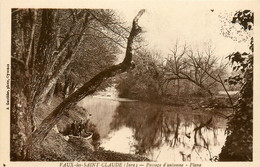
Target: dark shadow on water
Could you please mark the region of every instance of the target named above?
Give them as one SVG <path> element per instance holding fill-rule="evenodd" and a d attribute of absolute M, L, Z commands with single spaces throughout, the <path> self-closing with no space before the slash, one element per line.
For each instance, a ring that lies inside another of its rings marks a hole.
<path fill-rule="evenodd" d="M 116 109 L 110 127 L 112 131 L 116 131 L 125 126 L 133 130 L 133 145 L 135 154 L 143 155 L 155 160 L 160 160 L 163 158 L 164 150 L 167 150 L 168 155 L 174 160 L 188 161 L 192 160 L 207 161 L 213 160 L 220 151 L 224 143 L 226 137 L 224 133 L 226 125 L 226 119 L 214 115 L 209 112 L 205 113 L 201 112 L 196 113 L 186 108 L 180 107 L 172 107 L 141 102 L 121 102 L 119 106 Z"/>

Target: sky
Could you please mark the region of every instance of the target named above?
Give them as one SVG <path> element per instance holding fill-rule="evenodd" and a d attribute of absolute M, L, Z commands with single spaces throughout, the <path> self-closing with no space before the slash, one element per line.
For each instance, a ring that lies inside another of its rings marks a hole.
<path fill-rule="evenodd" d="M 181 8 L 167 7 L 160 7 L 152 9 L 147 9 L 143 16 L 139 19 L 139 25 L 143 28 L 144 32 L 142 36 L 148 45 L 147 47 L 153 50 L 159 51 L 165 56 L 169 55 L 169 50 L 173 47 L 177 40 L 180 45 L 185 43 L 190 46 L 194 49 L 203 49 L 209 44 L 213 46 L 215 55 L 220 58 L 223 58 L 236 51 L 245 52 L 243 51 L 248 51 L 248 45 L 250 41 L 244 41 L 239 42 L 223 36 L 221 33 L 221 28 L 224 24 L 218 16 L 227 16 L 228 13 L 230 17 L 234 14 L 235 10 L 228 10 L 228 11 L 216 9 L 215 8 L 213 12 L 210 8 L 194 8 L 186 7 L 182 6 Z M 132 20 L 138 12 L 138 9 L 119 9 L 117 10 L 122 18 L 127 21 L 128 24 L 131 25 Z"/>

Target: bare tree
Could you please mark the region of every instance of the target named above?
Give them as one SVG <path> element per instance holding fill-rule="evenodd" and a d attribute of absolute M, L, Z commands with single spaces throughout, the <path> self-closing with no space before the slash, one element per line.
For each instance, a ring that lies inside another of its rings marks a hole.
<path fill-rule="evenodd" d="M 177 89 L 178 89 L 177 94 L 179 94 L 179 87 L 180 89 L 179 80 L 186 80 L 194 84 L 208 92 L 209 96 L 213 96 L 211 89 L 216 87 L 217 83 L 221 83 L 217 76 L 223 75 L 225 70 L 225 65 L 221 64 L 218 64 L 218 60 L 213 54 L 213 50 L 209 47 L 206 51 L 202 52 L 198 50 L 195 53 L 192 49 L 188 49 L 186 45 L 182 47 L 178 46 L 178 43 L 176 43 L 173 50 L 171 50 L 172 54 L 171 53 L 167 59 L 166 67 L 167 75 L 165 82 L 169 82 L 173 80 L 177 80 L 178 85 Z"/>
<path fill-rule="evenodd" d="M 88 95 L 93 94 L 101 84 L 109 78 L 126 71 L 132 66 L 131 62 L 133 53 L 133 44 L 136 37 L 142 30 L 138 25 L 138 21 L 145 10 L 140 11 L 133 21 L 131 32 L 127 40 L 126 55 L 124 61 L 118 65 L 114 65 L 97 74 L 76 91 L 65 99 L 40 125 L 36 127 L 36 122 L 34 114 L 35 109 L 51 94 L 57 81 L 64 73 L 68 68 L 71 63 L 78 54 L 80 48 L 83 44 L 87 37 L 86 30 L 98 22 L 108 28 L 120 37 L 122 31 L 119 31 L 116 24 L 110 25 L 106 16 L 106 10 L 95 11 L 86 9 L 78 10 L 35 10 L 29 9 L 22 10 L 14 9 L 12 12 L 12 21 L 13 25 L 12 36 L 12 73 L 11 126 L 11 151 L 12 159 L 17 160 L 23 160 L 31 157 L 30 153 L 33 145 L 36 146 L 40 143 L 52 128 L 58 121 L 75 103 Z M 113 17 L 111 12 L 107 17 Z M 120 42 L 119 37 L 114 40 Z M 93 35 L 100 35 L 99 32 Z M 105 34 L 110 34 L 105 31 Z"/>
<path fill-rule="evenodd" d="M 171 51 L 171 53 L 167 59 L 167 67 L 166 65 L 167 71 L 168 71 L 172 72 L 170 73 L 171 77 L 166 79 L 167 85 L 170 81 L 175 80 L 173 81 L 177 80 L 177 93 L 178 97 L 180 93 L 180 80 L 185 78 L 182 77 L 182 72 L 186 67 L 186 65 L 182 63 L 183 57 L 184 57 L 186 53 L 187 47 L 185 44 L 182 49 L 183 50 L 180 50 L 180 46 L 178 46 L 178 42 L 176 42 L 174 47 Z M 174 77 L 172 77 L 172 74 L 174 74 Z"/>
<path fill-rule="evenodd" d="M 32 135 L 32 143 L 37 145 L 38 144 L 46 137 L 48 133 L 53 127 L 68 110 L 71 106 L 85 97 L 89 95 L 94 93 L 100 84 L 109 78 L 114 76 L 120 73 L 124 72 L 130 68 L 132 64 L 131 64 L 133 52 L 133 46 L 134 38 L 141 32 L 141 28 L 138 24 L 138 21 L 141 16 L 144 12 L 144 10 L 141 10 L 135 18 L 134 18 L 131 31 L 128 40 L 125 58 L 124 58 L 123 62 L 117 65 L 112 66 L 98 74 L 72 94 L 64 100 L 61 104 L 57 106 L 51 114 L 44 119 L 40 125 Z"/>

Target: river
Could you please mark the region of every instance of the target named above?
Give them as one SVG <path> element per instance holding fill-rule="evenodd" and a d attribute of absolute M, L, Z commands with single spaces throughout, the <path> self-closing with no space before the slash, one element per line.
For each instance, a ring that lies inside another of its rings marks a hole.
<path fill-rule="evenodd" d="M 226 125 L 226 119 L 216 115 L 211 111 L 205 110 L 207 111 L 193 110 L 188 107 L 178 107 L 161 105 L 110 97 L 95 96 L 93 97 L 87 97 L 78 104 L 83 107 L 92 115 L 90 121 L 96 125 L 101 138 L 101 145 L 104 149 L 124 153 L 138 154 L 147 157 L 152 160 L 160 162 L 177 161 L 209 161 L 220 153 L 221 149 L 225 142 L 226 137 L 225 133 Z M 223 110 L 221 112 L 223 113 L 228 112 Z"/>

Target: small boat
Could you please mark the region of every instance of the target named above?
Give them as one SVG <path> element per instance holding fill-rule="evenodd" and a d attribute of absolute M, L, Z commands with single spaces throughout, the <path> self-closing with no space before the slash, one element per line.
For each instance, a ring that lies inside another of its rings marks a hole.
<path fill-rule="evenodd" d="M 88 140 L 92 139 L 93 133 L 91 132 L 86 132 L 81 136 L 68 135 L 70 139 L 71 138 L 76 138 L 81 139 Z"/>
<path fill-rule="evenodd" d="M 86 132 L 85 134 L 87 135 L 83 135 L 84 139 L 87 140 L 92 139 L 93 133 L 91 132 Z"/>

